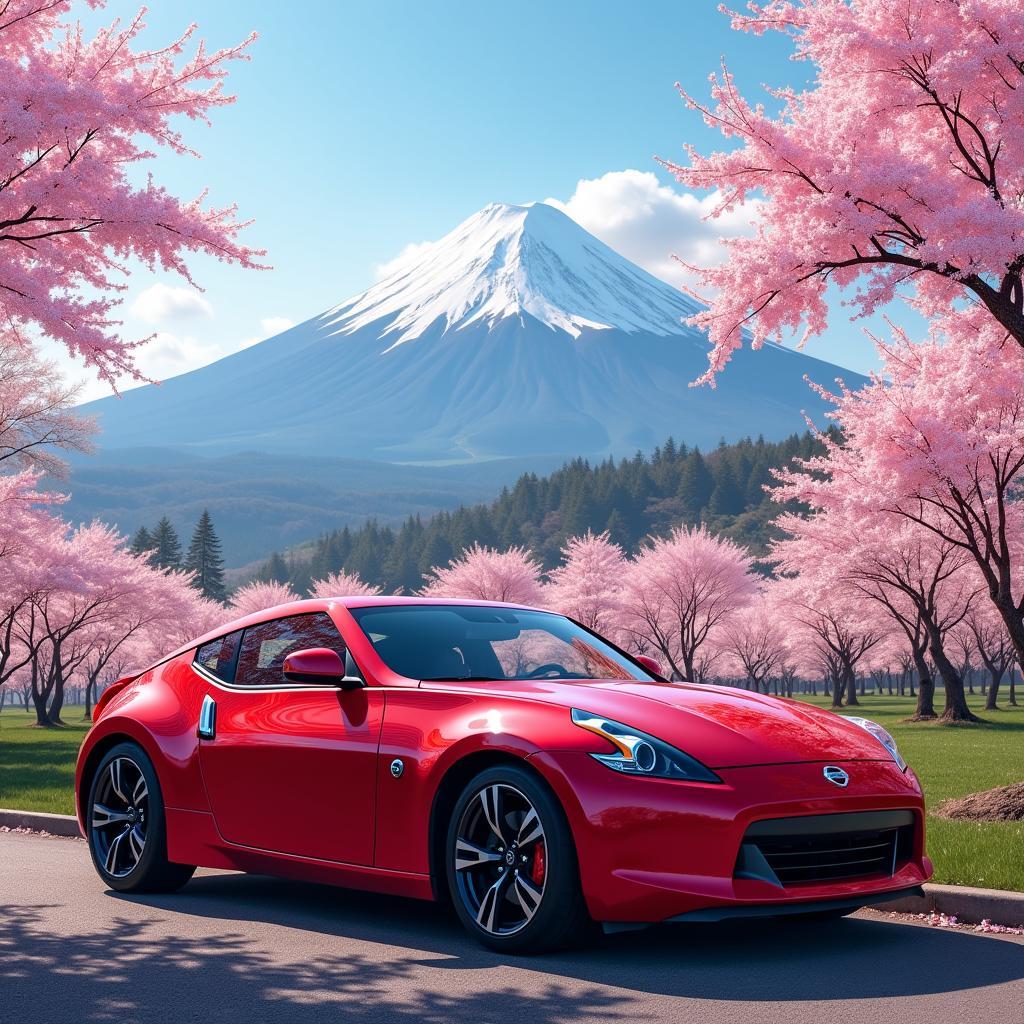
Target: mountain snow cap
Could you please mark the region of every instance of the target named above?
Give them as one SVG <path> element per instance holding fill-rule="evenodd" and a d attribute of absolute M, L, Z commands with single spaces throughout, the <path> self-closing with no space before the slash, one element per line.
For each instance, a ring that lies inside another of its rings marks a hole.
<path fill-rule="evenodd" d="M 664 336 L 686 333 L 681 321 L 698 309 L 685 295 L 625 259 L 553 206 L 535 203 L 521 206 L 491 203 L 366 291 L 324 313 L 321 319 L 331 333 L 349 334 L 371 324 L 378 324 L 382 335 L 394 335 L 390 348 L 418 337 L 439 320 L 448 333 L 482 321 L 490 328 L 505 318 L 530 318 L 577 338 L 585 330 L 617 329 L 627 332 L 647 332 Z"/>

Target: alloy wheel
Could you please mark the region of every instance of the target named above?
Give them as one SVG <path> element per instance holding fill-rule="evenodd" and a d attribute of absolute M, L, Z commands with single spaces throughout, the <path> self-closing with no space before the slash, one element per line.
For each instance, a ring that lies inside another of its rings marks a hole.
<path fill-rule="evenodd" d="M 455 878 L 460 899 L 481 928 L 493 935 L 512 935 L 528 925 L 539 908 L 544 895 L 548 864 L 545 832 L 536 808 L 519 788 L 503 783 L 493 783 L 480 790 L 463 810 L 456 833 L 454 856 Z"/>
<path fill-rule="evenodd" d="M 142 769 L 130 758 L 122 756 L 111 761 L 96 784 L 90 816 L 91 838 L 98 861 L 109 876 L 123 879 L 138 866 L 145 850 L 149 803 L 148 787 Z"/>

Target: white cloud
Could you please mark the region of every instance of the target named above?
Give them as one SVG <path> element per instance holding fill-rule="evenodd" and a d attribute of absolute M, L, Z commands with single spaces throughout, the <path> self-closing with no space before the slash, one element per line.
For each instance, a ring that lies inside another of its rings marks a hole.
<path fill-rule="evenodd" d="M 262 319 L 260 322 L 261 327 L 265 333 L 265 336 L 269 337 L 283 332 L 294 326 L 294 322 L 288 318 L 281 316 L 272 316 Z"/>
<path fill-rule="evenodd" d="M 281 316 L 271 316 L 260 320 L 261 333 L 242 339 L 239 349 L 246 348 L 283 332 L 294 326 L 294 322 L 288 318 Z"/>
<path fill-rule="evenodd" d="M 201 294 L 190 288 L 169 286 L 158 282 L 143 290 L 137 297 L 130 307 L 131 313 L 148 323 L 156 325 L 202 317 L 212 316 L 213 310 L 211 305 Z"/>
<path fill-rule="evenodd" d="M 743 207 L 714 219 L 707 219 L 722 198 L 717 192 L 701 198 L 687 191 L 677 191 L 660 183 L 654 172 L 629 169 L 607 173 L 599 178 L 579 180 L 572 196 L 566 201 L 550 198 L 545 201 L 563 211 L 583 227 L 620 253 L 665 281 L 678 286 L 692 283 L 692 276 L 672 256 L 698 266 L 715 265 L 726 257 L 720 238 L 751 234 L 758 207 L 757 201 L 749 201 Z"/>
<path fill-rule="evenodd" d="M 386 262 L 373 265 L 374 280 L 379 281 L 388 277 L 393 273 L 412 261 L 435 243 L 428 241 L 407 244 L 396 257 Z"/>
<path fill-rule="evenodd" d="M 217 358 L 221 353 L 214 347 L 203 343 L 194 336 L 181 336 L 168 332 L 157 332 L 151 341 L 140 350 L 138 360 L 143 373 L 152 379 L 161 380 L 179 374 Z"/>

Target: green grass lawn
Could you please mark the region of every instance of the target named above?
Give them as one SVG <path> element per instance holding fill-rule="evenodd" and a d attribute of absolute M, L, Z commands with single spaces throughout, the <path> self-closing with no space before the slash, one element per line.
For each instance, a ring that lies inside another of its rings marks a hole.
<path fill-rule="evenodd" d="M 946 799 L 1024 780 L 1024 707 L 990 712 L 981 711 L 982 697 L 971 698 L 972 708 L 991 723 L 983 726 L 956 727 L 904 722 L 914 708 L 910 698 L 866 696 L 858 713 L 878 721 L 893 733 L 904 756 L 922 780 L 928 805 L 934 807 Z M 0 715 L 0 807 L 67 813 L 73 813 L 73 778 L 76 753 L 88 726 L 75 723 L 82 709 L 68 708 L 67 719 L 73 723 L 61 731 L 31 729 L 32 718 L 19 709 L 6 708 Z M 935 881 L 1024 891 L 1024 822 L 978 824 L 946 821 L 928 816 L 928 851 L 936 866 Z M 811 701 L 827 707 L 823 697 Z M 935 700 L 941 707 L 941 692 Z"/>
<path fill-rule="evenodd" d="M 59 730 L 31 728 L 36 716 L 27 714 L 21 709 L 7 707 L 0 714 L 0 807 L 68 814 L 74 813 L 73 783 L 76 757 L 80 745 L 90 725 L 81 722 L 82 708 L 67 707 L 64 716 L 69 725 Z"/>

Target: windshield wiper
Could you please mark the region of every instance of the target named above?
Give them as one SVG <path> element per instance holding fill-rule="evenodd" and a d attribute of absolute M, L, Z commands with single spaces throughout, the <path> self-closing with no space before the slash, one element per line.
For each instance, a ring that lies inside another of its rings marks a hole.
<path fill-rule="evenodd" d="M 496 677 L 480 675 L 465 676 L 433 677 L 421 679 L 421 682 L 458 682 L 462 681 L 471 682 L 486 682 L 505 681 Z"/>

